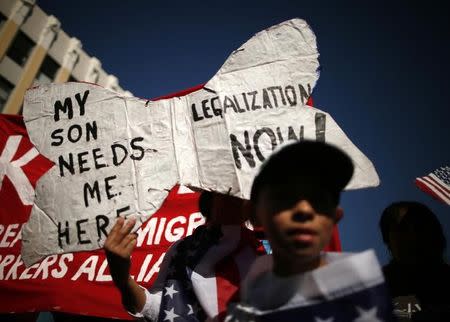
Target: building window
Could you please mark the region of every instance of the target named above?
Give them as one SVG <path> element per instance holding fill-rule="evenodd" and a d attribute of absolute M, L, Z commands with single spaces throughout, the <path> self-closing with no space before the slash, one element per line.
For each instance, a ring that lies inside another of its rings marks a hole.
<path fill-rule="evenodd" d="M 8 100 L 10 94 L 14 88 L 14 85 L 1 76 L 0 77 L 0 112 L 2 112 Z"/>
<path fill-rule="evenodd" d="M 21 66 L 24 66 L 30 55 L 33 48 L 35 44 L 32 40 L 21 31 L 19 31 L 16 36 L 9 49 L 8 48 L 7 56 L 11 58 L 14 61 Z"/>
<path fill-rule="evenodd" d="M 60 67 L 58 63 L 52 58 L 48 55 L 47 55 L 44 60 L 36 77 L 34 85 L 47 84 L 52 83 L 54 80 L 57 72 Z"/>

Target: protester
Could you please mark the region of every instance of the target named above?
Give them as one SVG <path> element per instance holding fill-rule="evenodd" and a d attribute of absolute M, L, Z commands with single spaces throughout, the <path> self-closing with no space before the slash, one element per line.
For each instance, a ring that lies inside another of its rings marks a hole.
<path fill-rule="evenodd" d="M 390 291 L 393 297 L 395 312 L 403 321 L 450 321 L 450 267 L 443 259 L 446 241 L 442 228 L 435 214 L 427 207 L 421 203 L 410 201 L 401 201 L 390 204 L 383 212 L 379 224 L 383 239 L 392 257 L 389 263 L 382 268 Z"/>
<path fill-rule="evenodd" d="M 240 283 L 257 255 L 258 242 L 251 231 L 242 225 L 247 218 L 247 212 L 244 200 L 212 192 L 202 192 L 199 201 L 200 212 L 206 217 L 206 225 L 198 227 L 193 234 L 173 244 L 167 253 L 161 265 L 157 279 L 150 290 L 146 290 L 137 284 L 130 275 L 131 255 L 136 243 L 136 236 L 130 233 L 136 221 L 119 218 L 109 234 L 104 247 L 113 280 L 121 294 L 124 307 L 135 317 L 155 321 L 172 320 L 178 317 L 194 321 L 223 320 L 228 302 L 238 300 Z"/>
<path fill-rule="evenodd" d="M 235 306 L 230 307 L 227 321 L 386 321 L 392 319 L 392 308 L 383 279 L 381 269 L 372 250 L 358 254 L 324 253 L 323 250 L 330 240 L 334 225 L 343 217 L 343 210 L 338 206 L 341 192 L 353 175 L 353 164 L 349 157 L 337 148 L 324 143 L 308 141 L 304 141 L 286 146 L 268 159 L 253 182 L 251 200 L 256 218 L 264 228 L 272 249 L 272 254 L 259 257 L 254 263 L 242 287 L 242 302 Z"/>

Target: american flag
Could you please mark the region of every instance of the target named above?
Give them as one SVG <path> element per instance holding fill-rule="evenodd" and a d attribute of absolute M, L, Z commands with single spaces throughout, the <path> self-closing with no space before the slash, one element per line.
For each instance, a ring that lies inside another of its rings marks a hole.
<path fill-rule="evenodd" d="M 226 307 L 229 301 L 238 301 L 240 280 L 248 270 L 251 263 L 257 256 L 258 241 L 254 238 L 253 233 L 244 227 L 236 226 L 227 226 L 208 228 L 201 226 L 196 229 L 193 235 L 189 236 L 177 243 L 168 256 L 167 267 L 157 276 L 162 282 L 156 281 L 152 292 L 161 291 L 160 305 L 156 316 L 151 312 L 141 312 L 145 317 L 152 320 L 175 322 L 188 321 L 223 321 L 226 313 Z"/>
<path fill-rule="evenodd" d="M 369 250 L 358 254 L 340 256 L 330 264 L 318 270 L 307 273 L 302 277 L 286 278 L 284 282 L 280 278 L 264 279 L 264 275 L 256 275 L 256 285 L 261 281 L 277 283 L 273 288 L 263 282 L 251 291 L 248 298 L 234 307 L 230 307 L 226 322 L 240 322 L 244 321 L 265 322 L 292 322 L 296 321 L 315 322 L 388 322 L 396 321 L 393 314 L 393 309 L 390 296 L 384 280 L 380 266 L 373 251 Z M 268 304 L 280 298 L 287 300 L 275 308 L 263 309 Z M 281 285 L 285 285 L 286 296 L 278 292 L 274 293 L 273 290 L 279 290 Z M 261 294 L 263 290 L 272 294 Z M 260 260 L 258 265 L 263 265 Z M 291 283 L 287 287 L 285 283 Z"/>
<path fill-rule="evenodd" d="M 420 177 L 416 178 L 415 183 L 420 189 L 429 194 L 436 199 L 450 205 L 450 166 L 443 166 L 433 171 L 427 175 Z"/>
<path fill-rule="evenodd" d="M 256 316 L 253 314 L 240 312 L 240 315 L 234 320 L 230 319 L 229 322 L 244 321 L 267 322 L 294 322 L 298 321 L 313 322 L 391 322 L 395 321 L 390 303 L 387 301 L 390 297 L 385 285 L 380 285 L 330 301 L 325 300 L 323 301 L 318 300 L 318 304 L 301 307 L 294 307 L 283 310 L 276 310 L 269 313 L 264 313 Z"/>

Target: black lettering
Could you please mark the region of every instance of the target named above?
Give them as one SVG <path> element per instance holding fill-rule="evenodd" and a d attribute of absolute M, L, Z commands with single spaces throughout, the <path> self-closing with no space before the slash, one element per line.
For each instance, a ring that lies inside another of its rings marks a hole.
<path fill-rule="evenodd" d="M 285 107 L 286 103 L 286 99 L 284 95 L 284 93 L 281 86 L 276 86 L 276 87 L 279 91 L 281 97 L 282 103 Z"/>
<path fill-rule="evenodd" d="M 303 124 L 300 128 L 299 137 L 295 134 L 293 127 L 289 126 L 288 129 L 288 140 L 299 141 L 303 141 L 304 137 L 304 128 Z"/>
<path fill-rule="evenodd" d="M 211 105 L 214 115 L 217 116 L 223 117 L 222 113 L 222 109 L 221 109 L 219 97 L 215 97 L 211 99 Z M 217 109 L 214 104 L 215 101 L 217 101 L 219 102 L 219 106 Z"/>
<path fill-rule="evenodd" d="M 278 107 L 278 102 L 277 97 L 275 91 L 276 90 L 278 90 L 280 95 L 281 99 L 283 105 L 286 105 L 286 100 L 283 93 L 282 88 L 281 86 L 271 86 L 273 87 L 268 87 L 267 90 L 269 90 L 271 93 L 274 101 L 275 107 Z"/>
<path fill-rule="evenodd" d="M 233 95 L 233 99 L 235 103 L 235 104 L 237 107 L 238 112 L 241 113 L 246 111 L 243 109 L 242 110 L 235 95 Z"/>
<path fill-rule="evenodd" d="M 63 236 L 65 239 L 65 243 L 68 244 L 70 243 L 69 229 L 69 225 L 68 221 L 65 221 L 65 227 L 64 231 L 62 231 L 61 226 L 61 222 L 58 222 L 58 244 L 61 249 L 63 247 L 62 240 L 61 240 Z"/>
<path fill-rule="evenodd" d="M 87 160 L 82 157 L 88 155 L 89 152 L 85 151 L 86 152 L 82 152 L 78 153 L 78 161 L 79 169 L 80 173 L 86 172 L 86 171 L 90 170 L 90 167 L 84 167 L 84 164 L 87 164 Z"/>
<path fill-rule="evenodd" d="M 53 140 L 57 140 L 56 142 L 54 141 L 51 142 L 51 145 L 54 146 L 60 146 L 63 142 L 63 137 L 58 135 L 59 134 L 63 132 L 63 129 L 56 129 L 51 133 L 51 137 Z"/>
<path fill-rule="evenodd" d="M 78 142 L 81 137 L 82 133 L 82 129 L 80 125 L 76 124 L 72 125 L 71 125 L 68 130 L 68 140 L 73 143 L 74 143 Z M 75 129 L 76 131 L 74 132 L 76 132 L 75 136 L 73 135 L 74 131 Z"/>
<path fill-rule="evenodd" d="M 84 93 L 82 99 L 79 92 L 75 96 L 76 99 L 80 108 L 80 116 L 83 116 L 85 112 L 85 104 L 87 100 L 87 98 L 89 94 L 89 90 L 86 90 Z"/>
<path fill-rule="evenodd" d="M 122 144 L 116 143 L 112 145 L 111 144 L 111 148 L 113 153 L 113 162 L 114 166 L 118 166 L 122 164 L 126 158 L 128 154 L 128 151 Z M 124 154 L 121 160 L 119 162 L 118 159 L 117 148 L 121 149 L 122 150 Z"/>
<path fill-rule="evenodd" d="M 142 137 L 136 137 L 131 140 L 130 145 L 133 150 L 137 150 L 141 152 L 140 153 L 138 156 L 133 155 L 135 154 L 130 155 L 130 158 L 134 160 L 142 160 L 144 156 L 145 151 L 143 147 L 136 144 L 136 142 L 140 142 L 144 140 L 144 138 Z"/>
<path fill-rule="evenodd" d="M 247 161 L 250 167 L 253 168 L 255 167 L 255 161 L 253 156 L 251 152 L 251 148 L 248 131 L 244 131 L 244 132 L 245 147 L 238 141 L 236 136 L 234 134 L 230 134 L 230 138 L 231 142 L 233 155 L 235 162 L 237 168 L 241 170 L 242 166 L 239 155 L 239 151 L 241 152 L 244 157 Z"/>
<path fill-rule="evenodd" d="M 115 176 L 112 176 L 105 178 L 105 189 L 108 200 L 111 199 L 117 195 L 112 193 L 111 192 L 112 185 L 110 184 L 110 180 L 111 181 L 117 178 L 117 176 L 113 175 Z"/>
<path fill-rule="evenodd" d="M 284 139 L 281 132 L 280 127 L 277 127 L 276 130 L 279 142 L 281 143 L 279 144 L 283 144 L 284 143 Z"/>
<path fill-rule="evenodd" d="M 81 224 L 88 222 L 88 219 L 82 219 L 76 221 L 77 232 L 78 242 L 80 244 L 88 244 L 92 242 L 89 239 L 85 240 L 82 239 L 82 235 L 86 234 L 86 231 L 81 229 Z"/>
<path fill-rule="evenodd" d="M 232 108 L 235 113 L 237 113 L 237 109 L 233 101 L 230 97 L 226 96 L 225 96 L 223 105 L 224 107 L 224 113 L 227 113 L 227 108 Z"/>
<path fill-rule="evenodd" d="M 85 183 L 83 188 L 84 200 L 85 206 L 86 208 L 89 206 L 88 197 L 88 193 L 91 199 L 92 199 L 96 197 L 99 204 L 100 202 L 101 204 L 101 199 L 99 186 L 98 181 L 95 181 L 93 187 L 90 186 L 89 183 Z"/>
<path fill-rule="evenodd" d="M 256 155 L 261 162 L 262 162 L 266 159 L 265 158 L 262 154 L 259 147 L 259 141 L 260 137 L 264 134 L 268 135 L 271 141 L 272 151 L 277 147 L 277 143 L 276 139 L 275 134 L 270 128 L 266 127 L 263 127 L 265 128 L 258 129 L 255 134 L 253 138 L 254 147 Z"/>
<path fill-rule="evenodd" d="M 97 126 L 96 121 L 91 122 L 93 123 L 86 123 L 86 141 L 89 142 L 90 140 L 90 136 L 92 135 L 93 140 L 97 140 Z"/>
<path fill-rule="evenodd" d="M 57 100 L 54 105 L 54 121 L 56 122 L 60 120 L 60 111 L 61 111 L 68 114 L 68 119 L 72 119 L 73 117 L 73 110 L 72 101 L 70 97 L 66 97 L 64 101 L 64 105 L 61 101 Z"/>
<path fill-rule="evenodd" d="M 203 100 L 202 103 L 202 107 L 203 115 L 207 118 L 211 118 L 214 116 L 210 114 L 207 112 L 210 110 L 210 106 L 207 106 L 208 100 Z"/>
<path fill-rule="evenodd" d="M 247 98 L 247 97 L 245 93 L 240 94 L 243 96 L 244 104 L 245 102 L 246 110 L 248 111 L 250 110 L 250 106 L 248 101 Z"/>
<path fill-rule="evenodd" d="M 73 159 L 73 154 L 71 153 L 69 153 L 69 162 L 67 162 L 65 161 L 63 156 L 61 154 L 58 158 L 58 162 L 60 171 L 60 176 L 63 177 L 64 177 L 64 168 L 66 168 L 73 176 L 75 173 L 75 171 Z"/>
<path fill-rule="evenodd" d="M 129 210 L 130 208 L 130 206 L 125 206 L 127 207 L 120 208 L 116 210 L 116 216 L 119 217 L 121 213 L 123 213 Z"/>
<path fill-rule="evenodd" d="M 196 122 L 204 119 L 204 117 L 198 115 L 196 108 L 196 106 L 194 102 L 191 106 L 192 114 L 193 114 L 193 118 L 194 122 Z"/>
<path fill-rule="evenodd" d="M 326 119 L 326 114 L 322 113 L 316 113 L 315 115 L 316 137 L 316 141 L 323 142 L 325 142 Z"/>
<path fill-rule="evenodd" d="M 98 154 L 96 153 L 102 150 L 100 148 L 96 148 L 92 150 L 92 152 L 94 160 L 95 169 L 99 169 L 107 166 L 106 164 L 102 164 L 98 162 L 98 159 L 103 158 L 103 154 Z"/>
<path fill-rule="evenodd" d="M 263 108 L 267 109 L 267 107 L 273 108 L 272 104 L 269 97 L 268 93 L 266 89 L 263 89 Z"/>
<path fill-rule="evenodd" d="M 289 102 L 290 106 L 294 106 L 297 105 L 297 98 L 296 94 L 295 89 L 293 86 L 289 85 L 287 86 L 286 86 L 284 91 L 288 102 Z"/>
<path fill-rule="evenodd" d="M 102 233 L 106 238 L 108 235 L 106 228 L 109 224 L 109 219 L 107 216 L 103 215 L 97 215 L 95 219 L 96 219 L 96 223 L 98 239 L 99 242 L 102 238 Z"/>
<path fill-rule="evenodd" d="M 252 96 L 252 100 L 251 109 L 253 110 L 260 109 L 261 107 L 260 105 L 256 105 L 256 96 L 258 92 L 256 91 L 252 91 L 254 92 L 248 92 L 247 95 L 251 95 Z"/>
<path fill-rule="evenodd" d="M 306 90 L 303 86 L 302 84 L 299 84 L 300 95 L 301 101 L 303 105 L 306 104 L 311 94 L 311 88 L 310 84 L 307 84 L 308 89 L 308 93 Z"/>

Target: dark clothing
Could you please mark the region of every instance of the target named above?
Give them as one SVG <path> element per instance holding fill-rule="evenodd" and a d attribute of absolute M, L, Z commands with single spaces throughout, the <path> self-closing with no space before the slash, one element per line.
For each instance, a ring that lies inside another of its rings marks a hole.
<path fill-rule="evenodd" d="M 443 262 L 437 265 L 430 265 L 419 268 L 404 268 L 392 260 L 389 264 L 383 267 L 383 271 L 387 285 L 394 300 L 394 307 L 399 311 L 409 310 L 412 314 L 412 321 L 450 321 L 450 266 Z M 401 299 L 408 296 L 411 299 L 407 308 L 398 307 L 402 303 Z M 414 303 L 415 298 L 418 304 Z"/>

